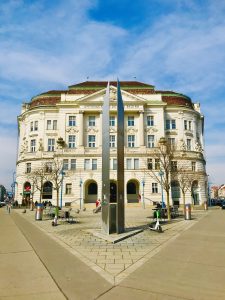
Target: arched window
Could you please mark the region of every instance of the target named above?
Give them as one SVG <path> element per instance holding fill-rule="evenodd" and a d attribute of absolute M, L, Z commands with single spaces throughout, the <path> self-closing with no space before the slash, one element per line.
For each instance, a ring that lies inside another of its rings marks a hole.
<path fill-rule="evenodd" d="M 93 182 L 89 184 L 88 189 L 88 195 L 97 195 L 97 184 L 94 182 Z"/>
<path fill-rule="evenodd" d="M 136 194 L 136 184 L 133 182 L 128 182 L 127 185 L 127 194 Z"/>
<path fill-rule="evenodd" d="M 43 189 L 42 198 L 45 199 L 52 199 L 52 183 L 49 181 L 45 182 L 43 185 Z"/>

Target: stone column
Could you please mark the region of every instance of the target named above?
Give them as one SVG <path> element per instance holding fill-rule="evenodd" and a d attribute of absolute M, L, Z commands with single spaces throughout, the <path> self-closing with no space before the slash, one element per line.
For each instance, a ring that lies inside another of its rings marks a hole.
<path fill-rule="evenodd" d="M 79 111 L 79 146 L 83 147 L 84 146 L 83 139 L 84 132 L 83 121 L 83 111 Z"/>
<path fill-rule="evenodd" d="M 140 111 L 139 114 L 140 112 L 139 121 L 139 146 L 141 147 L 145 145 L 144 136 L 144 111 Z"/>

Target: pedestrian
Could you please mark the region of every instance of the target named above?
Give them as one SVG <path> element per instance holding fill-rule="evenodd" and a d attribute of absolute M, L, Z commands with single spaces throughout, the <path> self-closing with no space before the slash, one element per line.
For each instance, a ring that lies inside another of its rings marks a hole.
<path fill-rule="evenodd" d="M 11 203 L 9 203 L 8 206 L 8 212 L 10 215 L 11 209 Z"/>

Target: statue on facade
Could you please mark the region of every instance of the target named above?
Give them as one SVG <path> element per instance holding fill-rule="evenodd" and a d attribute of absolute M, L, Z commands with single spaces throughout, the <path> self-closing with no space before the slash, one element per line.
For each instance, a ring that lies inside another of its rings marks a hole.
<path fill-rule="evenodd" d="M 186 147 L 185 143 L 183 139 L 181 139 L 179 145 L 179 149 L 182 151 L 186 151 Z"/>

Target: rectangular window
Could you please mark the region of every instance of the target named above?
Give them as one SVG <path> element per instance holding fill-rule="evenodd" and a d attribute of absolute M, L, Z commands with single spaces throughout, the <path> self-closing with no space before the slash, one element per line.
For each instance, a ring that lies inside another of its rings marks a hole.
<path fill-rule="evenodd" d="M 153 168 L 153 159 L 152 158 L 148 158 L 147 161 L 147 168 L 150 170 L 154 169 Z"/>
<path fill-rule="evenodd" d="M 68 170 L 69 168 L 69 160 L 67 159 L 63 159 L 63 170 Z"/>
<path fill-rule="evenodd" d="M 148 144 L 148 148 L 154 148 L 154 141 L 155 139 L 154 135 L 148 135 L 147 138 L 148 142 L 147 140 Z"/>
<path fill-rule="evenodd" d="M 177 171 L 177 161 L 171 161 L 171 171 Z"/>
<path fill-rule="evenodd" d="M 192 170 L 194 173 L 196 170 L 196 162 L 191 162 Z"/>
<path fill-rule="evenodd" d="M 38 131 L 38 121 L 35 121 L 34 124 L 34 130 L 37 131 Z"/>
<path fill-rule="evenodd" d="M 128 126 L 134 126 L 134 116 L 128 116 Z"/>
<path fill-rule="evenodd" d="M 116 146 L 116 140 L 115 135 L 110 135 L 110 148 L 115 148 Z"/>
<path fill-rule="evenodd" d="M 88 126 L 95 126 L 95 116 L 89 116 L 88 119 Z"/>
<path fill-rule="evenodd" d="M 188 122 L 189 126 L 189 129 L 191 132 L 192 128 L 192 122 L 190 121 Z"/>
<path fill-rule="evenodd" d="M 111 126 L 115 126 L 115 116 L 110 116 L 109 126 L 110 125 Z"/>
<path fill-rule="evenodd" d="M 77 169 L 76 168 L 76 159 L 71 159 L 71 165 L 70 169 L 73 170 Z"/>
<path fill-rule="evenodd" d="M 190 151 L 191 151 L 191 139 L 187 139 L 187 150 Z"/>
<path fill-rule="evenodd" d="M 154 116 L 147 116 L 147 126 L 154 126 Z"/>
<path fill-rule="evenodd" d="M 72 184 L 71 183 L 67 183 L 66 185 L 66 189 L 65 194 L 70 195 L 72 192 Z"/>
<path fill-rule="evenodd" d="M 184 130 L 187 130 L 187 120 L 184 120 Z"/>
<path fill-rule="evenodd" d="M 48 139 L 48 151 L 54 151 L 55 145 L 55 139 Z"/>
<path fill-rule="evenodd" d="M 36 140 L 34 139 L 32 140 L 31 141 L 31 152 L 35 152 L 36 150 Z"/>
<path fill-rule="evenodd" d="M 51 120 L 47 120 L 47 130 L 51 130 Z"/>
<path fill-rule="evenodd" d="M 33 131 L 34 129 L 34 125 L 32 121 L 30 124 L 30 131 Z"/>
<path fill-rule="evenodd" d="M 155 170 L 160 170 L 160 159 L 155 159 Z"/>
<path fill-rule="evenodd" d="M 94 135 L 89 135 L 88 138 L 88 147 L 93 147 L 93 149 L 96 145 L 95 141 L 96 143 L 96 136 Z"/>
<path fill-rule="evenodd" d="M 116 170 L 117 168 L 117 159 L 113 159 L 113 170 Z"/>
<path fill-rule="evenodd" d="M 132 169 L 132 159 L 127 159 L 126 162 L 127 164 L 127 168 L 128 170 Z"/>
<path fill-rule="evenodd" d="M 158 193 L 158 183 L 152 183 L 152 193 Z"/>
<path fill-rule="evenodd" d="M 167 119 L 166 122 L 166 129 L 176 129 L 176 120 L 172 119 Z"/>
<path fill-rule="evenodd" d="M 168 143 L 173 149 L 175 146 L 175 138 L 168 138 Z"/>
<path fill-rule="evenodd" d="M 90 170 L 90 159 L 85 159 L 84 162 L 84 169 L 86 170 Z"/>
<path fill-rule="evenodd" d="M 69 116 L 69 121 L 68 126 L 76 126 L 76 116 Z"/>
<path fill-rule="evenodd" d="M 31 173 L 31 163 L 26 163 L 26 173 Z"/>
<path fill-rule="evenodd" d="M 97 170 L 97 159 L 92 159 L 92 170 Z"/>
<path fill-rule="evenodd" d="M 139 159 L 134 159 L 134 169 L 139 169 Z"/>
<path fill-rule="evenodd" d="M 132 147 L 131 148 L 135 147 L 135 136 L 133 135 L 128 135 L 128 147 Z"/>
<path fill-rule="evenodd" d="M 53 130 L 57 130 L 57 120 L 53 120 Z"/>
<path fill-rule="evenodd" d="M 74 135 L 69 135 L 68 138 L 68 144 L 69 148 L 75 148 L 76 146 L 76 136 Z"/>

